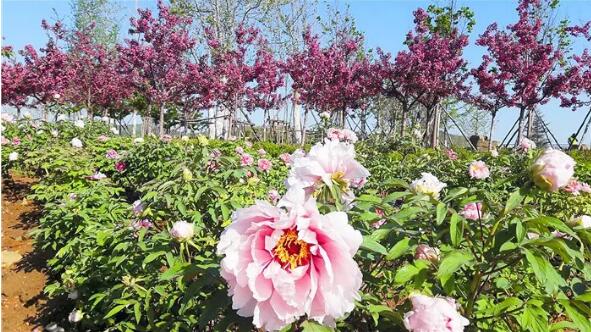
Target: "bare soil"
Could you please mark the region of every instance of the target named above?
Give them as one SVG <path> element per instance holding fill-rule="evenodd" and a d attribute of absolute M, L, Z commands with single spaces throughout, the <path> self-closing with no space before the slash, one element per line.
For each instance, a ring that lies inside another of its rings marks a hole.
<path fill-rule="evenodd" d="M 45 254 L 34 250 L 33 242 L 28 233 L 36 227 L 42 209 L 27 198 L 31 185 L 36 181 L 30 178 L 15 176 L 10 179 L 2 179 L 2 252 L 11 255 L 21 254 L 22 258 L 9 266 L 2 266 L 2 331 L 41 331 L 51 310 L 51 303 L 43 293 L 43 289 L 47 280 L 45 264 L 47 258 Z"/>

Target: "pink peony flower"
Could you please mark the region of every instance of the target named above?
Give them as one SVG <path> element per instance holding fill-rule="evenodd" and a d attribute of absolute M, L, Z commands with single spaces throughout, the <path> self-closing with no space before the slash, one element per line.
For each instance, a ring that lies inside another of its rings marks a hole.
<path fill-rule="evenodd" d="M 21 141 L 19 137 L 13 137 L 12 141 L 12 145 L 17 146 L 19 146 L 21 143 Z"/>
<path fill-rule="evenodd" d="M 209 160 L 207 163 L 206 168 L 208 172 L 215 172 L 219 170 L 220 168 L 220 166 L 216 160 Z"/>
<path fill-rule="evenodd" d="M 306 198 L 302 189 L 290 189 L 276 207 L 264 201 L 258 201 L 252 206 L 238 210 L 233 214 L 232 223 L 222 234 L 216 252 L 224 257 L 221 262 L 221 276 L 227 281 L 234 308 L 241 317 L 253 317 L 254 326 L 267 330 L 278 330 L 304 316 L 326 325 L 334 325 L 334 321 L 354 309 L 362 281 L 361 271 L 353 258 L 363 240 L 361 234 L 348 223 L 347 215 L 342 212 L 334 212 L 324 215 L 319 214 L 314 198 Z"/>
<path fill-rule="evenodd" d="M 93 175 L 85 177 L 88 179 L 93 180 L 101 180 L 106 178 L 107 176 L 104 174 L 98 171 L 96 171 Z"/>
<path fill-rule="evenodd" d="M 357 142 L 358 140 L 356 133 L 349 129 L 343 129 L 341 130 L 340 131 L 338 137 L 340 141 L 353 144 Z"/>
<path fill-rule="evenodd" d="M 535 162 L 531 168 L 531 170 L 535 184 L 542 189 L 548 191 L 553 192 L 569 184 L 574 172 L 575 161 L 569 156 L 560 150 L 549 149 L 544 152 Z"/>
<path fill-rule="evenodd" d="M 458 159 L 458 155 L 457 154 L 454 150 L 450 148 L 451 149 L 447 149 L 446 152 L 447 155 L 450 160 L 456 160 Z"/>
<path fill-rule="evenodd" d="M 575 196 L 578 196 L 582 190 L 582 183 L 580 182 L 576 179 L 572 178 L 569 182 L 563 189 L 565 191 L 570 193 Z"/>
<path fill-rule="evenodd" d="M 5 145 L 10 143 L 10 142 L 6 137 L 2 136 L 1 137 L 1 145 Z"/>
<path fill-rule="evenodd" d="M 113 149 L 111 149 L 106 152 L 106 158 L 111 159 L 118 159 L 120 157 L 117 151 Z"/>
<path fill-rule="evenodd" d="M 244 153 L 244 149 L 241 147 L 239 146 L 235 148 L 235 152 L 240 155 L 242 155 Z"/>
<path fill-rule="evenodd" d="M 269 191 L 267 195 L 268 200 L 274 205 L 279 201 L 280 197 L 280 195 L 278 191 L 274 189 L 273 189 Z"/>
<path fill-rule="evenodd" d="M 293 160 L 292 156 L 288 153 L 283 153 L 278 157 L 288 166 L 292 164 Z"/>
<path fill-rule="evenodd" d="M 215 159 L 217 159 L 221 157 L 222 153 L 219 149 L 213 149 L 210 153 L 210 158 Z"/>
<path fill-rule="evenodd" d="M 258 162 L 258 170 L 261 172 L 267 172 L 271 169 L 272 165 L 272 163 L 270 160 L 266 159 L 259 159 Z"/>
<path fill-rule="evenodd" d="M 425 244 L 421 244 L 416 247 L 414 258 L 416 259 L 420 259 L 429 261 L 433 263 L 437 263 L 439 261 L 440 257 L 440 251 L 438 248 L 434 248 L 429 246 Z"/>
<path fill-rule="evenodd" d="M 482 218 L 483 216 L 482 208 L 482 204 L 481 202 L 477 202 L 477 203 L 472 202 L 465 205 L 463 209 L 460 213 L 465 219 L 472 220 L 478 220 Z"/>
<path fill-rule="evenodd" d="M 381 219 L 371 224 L 373 228 L 378 229 L 386 223 L 386 220 L 385 219 Z"/>
<path fill-rule="evenodd" d="M 450 298 L 432 297 L 421 295 L 414 295 L 410 297 L 414 309 L 409 312 L 405 313 L 403 322 L 406 328 L 412 332 L 434 332 L 438 331 L 453 332 L 460 332 L 464 330 L 464 327 L 469 325 L 469 320 L 464 317 L 457 312 L 457 305 L 454 299 Z"/>
<path fill-rule="evenodd" d="M 174 223 L 173 226 L 170 231 L 171 236 L 177 240 L 178 241 L 184 241 L 189 240 L 193 237 L 194 233 L 194 225 L 181 220 Z"/>
<path fill-rule="evenodd" d="M 370 174 L 368 170 L 355 160 L 355 153 L 353 145 L 340 142 L 336 140 L 327 140 L 324 144 L 320 143 L 313 146 L 307 156 L 294 159 L 294 162 L 289 174 L 287 181 L 288 188 L 297 187 L 305 189 L 308 194 L 312 194 L 323 184 L 330 187 L 334 184 L 338 185 L 343 193 L 346 202 L 350 200 L 353 194 L 350 188 L 353 186 L 363 184 L 365 180 Z"/>
<path fill-rule="evenodd" d="M 327 138 L 330 140 L 340 140 L 341 132 L 340 134 L 340 129 L 334 128 L 329 128 L 327 131 Z"/>
<path fill-rule="evenodd" d="M 251 148 L 252 148 L 253 144 L 251 142 L 247 141 L 246 140 L 245 145 L 246 147 Z"/>
<path fill-rule="evenodd" d="M 117 161 L 115 164 L 115 170 L 121 173 L 121 172 L 125 171 L 126 167 L 126 166 L 125 162 L 121 161 Z"/>
<path fill-rule="evenodd" d="M 172 141 L 172 136 L 170 135 L 164 134 L 166 135 L 162 135 L 160 138 L 163 142 L 168 143 Z"/>
<path fill-rule="evenodd" d="M 143 203 L 141 200 L 137 200 L 132 203 L 132 210 L 135 215 L 139 215 L 143 212 L 145 208 Z"/>
<path fill-rule="evenodd" d="M 134 231 L 138 231 L 145 228 L 146 229 L 152 228 L 153 227 L 153 223 L 147 219 L 144 219 L 140 220 L 136 220 L 132 222 L 131 227 Z"/>
<path fill-rule="evenodd" d="M 536 147 L 536 143 L 531 140 L 527 138 L 524 138 L 519 142 L 518 149 L 524 152 L 528 152 L 531 149 L 535 149 Z"/>
<path fill-rule="evenodd" d="M 268 153 L 263 149 L 262 148 L 257 151 L 259 155 L 260 156 L 264 156 Z"/>
<path fill-rule="evenodd" d="M 591 193 L 591 186 L 587 183 L 582 182 L 581 184 L 580 182 L 580 191 L 584 192 L 585 193 Z"/>
<path fill-rule="evenodd" d="M 107 142 L 105 141 L 109 140 L 109 137 L 105 135 L 101 135 L 97 137 L 98 141 L 103 142 Z"/>
<path fill-rule="evenodd" d="M 490 172 L 488 167 L 485 163 L 485 162 L 479 160 L 477 161 L 473 161 L 469 166 L 469 174 L 471 178 L 480 180 L 488 178 L 490 176 Z"/>
<path fill-rule="evenodd" d="M 254 161 L 253 157 L 249 154 L 247 153 L 245 153 L 241 155 L 241 159 L 240 159 L 242 167 L 243 166 L 248 166 L 252 165 Z"/>

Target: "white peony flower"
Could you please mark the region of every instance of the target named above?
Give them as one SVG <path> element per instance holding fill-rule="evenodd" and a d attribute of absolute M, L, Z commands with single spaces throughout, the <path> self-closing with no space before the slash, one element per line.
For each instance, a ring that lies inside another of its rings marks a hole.
<path fill-rule="evenodd" d="M 77 138 L 73 138 L 71 141 L 71 143 L 72 147 L 77 148 L 82 148 L 83 146 L 83 144 L 81 140 Z"/>
<path fill-rule="evenodd" d="M 18 152 L 14 152 L 10 153 L 8 157 L 9 161 L 15 161 L 17 160 L 19 155 Z"/>
<path fill-rule="evenodd" d="M 171 236 L 175 238 L 176 240 L 180 241 L 189 240 L 193 237 L 194 233 L 194 224 L 188 223 L 185 221 L 180 220 L 174 223 L 172 228 L 170 231 Z"/>
<path fill-rule="evenodd" d="M 60 121 L 65 121 L 67 120 L 67 116 L 64 114 L 59 114 L 57 118 L 58 123 Z"/>
<path fill-rule="evenodd" d="M 69 321 L 73 323 L 79 322 L 83 317 L 84 315 L 82 311 L 80 310 L 75 309 L 69 314 L 68 319 Z"/>
<path fill-rule="evenodd" d="M 85 124 L 83 120 L 76 120 L 75 122 L 74 120 L 74 125 L 79 128 L 84 128 L 85 126 Z"/>
<path fill-rule="evenodd" d="M 435 176 L 430 173 L 422 173 L 422 177 L 411 182 L 410 187 L 411 191 L 415 193 L 419 193 L 423 194 L 428 195 L 436 199 L 438 198 L 441 190 L 448 185 L 440 181 Z"/>

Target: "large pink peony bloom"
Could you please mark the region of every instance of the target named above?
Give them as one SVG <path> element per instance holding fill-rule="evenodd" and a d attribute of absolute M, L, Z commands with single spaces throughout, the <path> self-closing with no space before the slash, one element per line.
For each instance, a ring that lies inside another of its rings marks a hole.
<path fill-rule="evenodd" d="M 553 192 L 569 184 L 574 172 L 575 161 L 568 155 L 561 151 L 552 149 L 548 149 L 538 158 L 532 166 L 531 169 L 534 181 L 537 186 L 545 190 Z"/>
<path fill-rule="evenodd" d="M 536 143 L 531 140 L 527 138 L 524 138 L 519 142 L 518 149 L 524 151 L 522 152 L 527 152 L 531 149 L 535 149 L 536 147 Z"/>
<path fill-rule="evenodd" d="M 359 291 L 362 281 L 362 273 L 353 258 L 362 241 L 362 235 L 349 224 L 345 212 L 334 212 L 324 215 L 319 214 L 314 198 L 305 199 L 304 191 L 293 187 L 275 207 L 267 202 L 257 201 L 255 205 L 237 210 L 233 216 L 233 222 L 222 234 L 217 250 L 218 254 L 226 256 L 221 260 L 221 275 L 227 281 L 234 308 L 243 317 L 253 317 L 254 326 L 268 330 L 278 330 L 305 315 L 323 324 L 334 326 L 334 321 L 354 309 L 354 301 L 359 299 Z"/>
<path fill-rule="evenodd" d="M 413 310 L 404 314 L 404 324 L 407 329 L 412 332 L 458 332 L 463 331 L 465 326 L 469 325 L 469 320 L 462 316 L 457 311 L 457 305 L 454 299 L 448 298 L 431 297 L 423 295 L 413 295 L 411 299 L 413 306 Z"/>
<path fill-rule="evenodd" d="M 240 161 L 242 166 L 249 166 L 253 164 L 254 160 L 254 159 L 250 154 L 246 153 L 245 153 L 241 155 Z"/>
<path fill-rule="evenodd" d="M 267 172 L 271 169 L 272 165 L 272 163 L 270 160 L 262 158 L 258 160 L 258 170 L 261 172 Z"/>
<path fill-rule="evenodd" d="M 368 170 L 355 160 L 355 153 L 353 145 L 340 142 L 336 140 L 328 140 L 323 144 L 319 143 L 313 146 L 306 157 L 295 158 L 286 184 L 289 188 L 294 187 L 303 188 L 309 194 L 313 193 L 323 184 L 330 187 L 335 183 L 339 185 L 341 190 L 348 200 L 352 196 L 351 187 L 361 187 L 365 182 L 365 180 L 370 174 Z"/>
<path fill-rule="evenodd" d="M 469 174 L 471 178 L 478 179 L 485 179 L 489 177 L 490 176 L 490 172 L 488 167 L 485 162 L 479 160 L 477 161 L 473 161 L 469 166 Z"/>

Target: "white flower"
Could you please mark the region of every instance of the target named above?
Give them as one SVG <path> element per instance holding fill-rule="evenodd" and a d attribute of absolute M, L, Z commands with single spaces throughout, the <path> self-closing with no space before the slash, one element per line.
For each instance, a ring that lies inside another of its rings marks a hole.
<path fill-rule="evenodd" d="M 495 149 L 494 149 L 490 151 L 491 156 L 495 158 L 499 156 L 499 154 L 497 150 Z"/>
<path fill-rule="evenodd" d="M 441 190 L 448 185 L 438 180 L 435 176 L 430 173 L 422 173 L 422 177 L 411 182 L 410 187 L 411 191 L 415 193 L 419 193 L 431 196 L 434 198 L 438 198 Z"/>
<path fill-rule="evenodd" d="M 109 117 L 108 116 L 104 116 L 100 119 L 104 122 L 109 122 Z"/>
<path fill-rule="evenodd" d="M 573 220 L 576 226 L 581 226 L 586 229 L 591 228 L 591 216 L 585 215 L 581 215 Z"/>
<path fill-rule="evenodd" d="M 181 140 L 184 141 L 189 141 L 189 136 L 184 135 L 184 136 L 181 137 Z"/>
<path fill-rule="evenodd" d="M 74 300 L 78 299 L 79 295 L 78 290 L 74 290 L 70 292 L 67 297 L 69 298 L 67 299 L 71 299 Z"/>
<path fill-rule="evenodd" d="M 8 157 L 10 161 L 15 161 L 17 160 L 19 155 L 18 156 L 18 152 L 13 152 L 11 153 L 10 153 Z"/>
<path fill-rule="evenodd" d="M 67 116 L 64 114 L 59 114 L 57 118 L 58 123 L 60 121 L 65 121 L 67 120 Z"/>
<path fill-rule="evenodd" d="M 73 138 L 71 141 L 71 143 L 72 147 L 77 148 L 82 148 L 83 146 L 83 144 L 81 140 L 77 138 Z"/>
<path fill-rule="evenodd" d="M 330 113 L 325 111 L 326 112 L 321 112 L 319 115 L 321 119 L 330 119 Z"/>
<path fill-rule="evenodd" d="M 56 129 L 50 131 L 50 132 L 53 137 L 58 137 L 59 133 L 58 130 L 54 130 Z"/>
<path fill-rule="evenodd" d="M 68 319 L 69 321 L 74 323 L 78 322 L 83 319 L 84 313 L 80 310 L 75 309 L 69 314 Z"/>
<path fill-rule="evenodd" d="M 119 130 L 117 128 L 113 127 L 110 128 L 111 133 L 113 133 L 115 135 L 119 135 Z"/>
<path fill-rule="evenodd" d="M 179 241 L 188 240 L 192 238 L 194 234 L 194 225 L 181 220 L 174 223 L 172 228 L 170 231 L 171 236 L 175 238 L 175 239 Z"/>
<path fill-rule="evenodd" d="M 144 139 L 140 137 L 136 138 L 133 141 L 134 144 L 139 144 L 144 142 Z"/>
<path fill-rule="evenodd" d="M 59 100 L 61 97 L 62 96 L 58 93 L 55 93 L 53 96 L 53 97 L 55 100 Z"/>
<path fill-rule="evenodd" d="M 80 120 L 76 120 L 75 122 L 74 120 L 74 125 L 79 128 L 84 128 L 85 126 L 84 121 Z"/>

